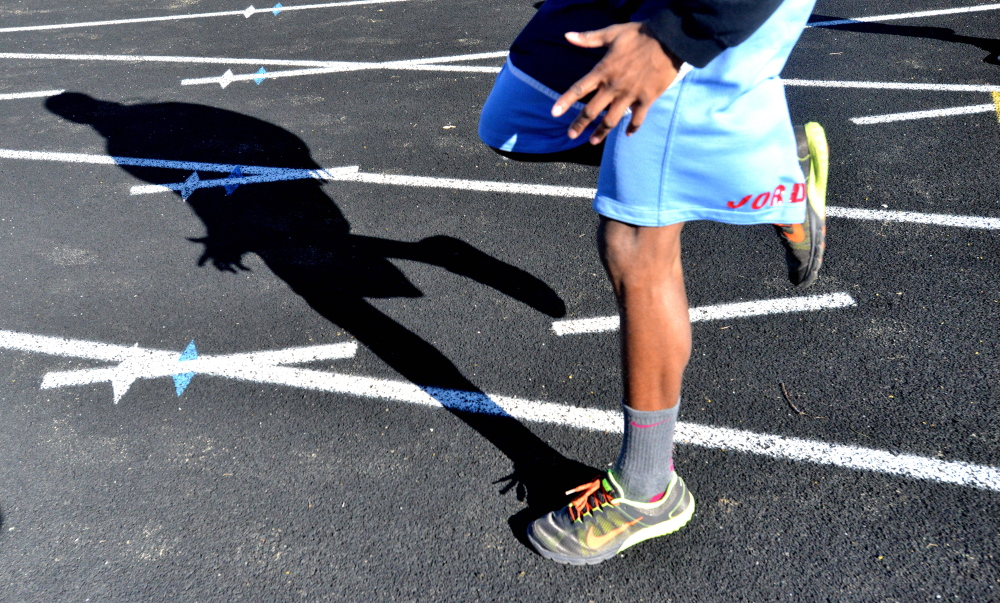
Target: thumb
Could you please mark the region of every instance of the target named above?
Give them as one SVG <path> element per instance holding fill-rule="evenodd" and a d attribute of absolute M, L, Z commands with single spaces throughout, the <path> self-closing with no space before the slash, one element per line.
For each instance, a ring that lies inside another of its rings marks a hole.
<path fill-rule="evenodd" d="M 597 48 L 609 45 L 613 37 L 609 32 L 614 26 L 599 30 L 583 32 L 569 32 L 565 33 L 565 38 L 573 45 L 586 48 Z"/>

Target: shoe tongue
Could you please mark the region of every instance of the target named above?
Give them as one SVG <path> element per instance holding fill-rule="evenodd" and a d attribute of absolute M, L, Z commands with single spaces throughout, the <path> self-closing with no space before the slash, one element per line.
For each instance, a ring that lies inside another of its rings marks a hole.
<path fill-rule="evenodd" d="M 602 478 L 602 484 L 605 489 L 611 493 L 616 498 L 624 498 L 624 493 L 622 489 L 618 487 L 610 473 L 609 472 L 608 477 Z"/>

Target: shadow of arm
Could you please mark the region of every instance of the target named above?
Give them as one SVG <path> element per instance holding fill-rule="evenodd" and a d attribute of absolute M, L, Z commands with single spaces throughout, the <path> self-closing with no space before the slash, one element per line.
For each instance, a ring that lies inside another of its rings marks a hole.
<path fill-rule="evenodd" d="M 464 276 L 507 295 L 551 317 L 563 317 L 566 312 L 565 304 L 554 290 L 541 280 L 524 270 L 492 257 L 460 239 L 440 235 L 423 239 L 415 243 L 392 241 L 367 237 L 359 237 L 372 251 L 384 256 L 421 262 L 439 266 L 455 274 Z"/>

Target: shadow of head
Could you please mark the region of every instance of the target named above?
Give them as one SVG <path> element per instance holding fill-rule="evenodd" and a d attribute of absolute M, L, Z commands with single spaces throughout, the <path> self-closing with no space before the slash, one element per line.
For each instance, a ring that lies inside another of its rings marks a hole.
<path fill-rule="evenodd" d="M 421 296 L 421 292 L 387 259 L 398 258 L 434 264 L 499 290 L 551 316 L 564 316 L 566 307 L 552 289 L 527 272 L 492 257 L 453 237 L 439 236 L 412 243 L 350 234 L 349 222 L 317 180 L 310 178 L 231 186 L 215 186 L 195 190 L 185 200 L 205 225 L 207 235 L 193 240 L 205 246 L 198 265 L 210 264 L 229 273 L 247 269 L 242 257 L 248 253 L 256 253 L 272 271 L 316 307 L 333 294 L 342 299 Z M 229 166 L 305 169 L 319 168 L 303 140 L 282 127 L 251 116 L 208 106 L 179 102 L 128 104 L 100 100 L 75 91 L 48 98 L 45 106 L 54 113 L 76 123 L 88 124 L 105 138 L 109 156 L 202 163 Z M 192 170 L 166 169 L 134 161 L 120 162 L 122 169 L 149 183 L 178 185 L 192 176 Z M 199 174 L 200 179 L 226 180 L 230 173 Z"/>
<path fill-rule="evenodd" d="M 50 97 L 45 101 L 45 105 L 48 110 L 68 120 L 78 123 L 91 123 L 119 105 L 115 103 L 101 101 L 82 93 L 74 92 L 65 92 L 58 95 Z"/>
<path fill-rule="evenodd" d="M 247 270 L 243 255 L 253 252 L 320 315 L 340 326 L 409 381 L 425 388 L 484 396 L 442 352 L 369 302 L 370 298 L 417 297 L 423 294 L 391 260 L 402 259 L 436 266 L 494 289 L 554 318 L 566 315 L 564 302 L 548 285 L 525 270 L 487 254 L 463 240 L 443 234 L 412 242 L 352 234 L 347 220 L 317 180 L 307 179 L 199 188 L 186 197 L 187 205 L 204 224 L 206 236 L 191 240 L 205 246 L 198 264 L 210 264 L 223 271 Z M 105 138 L 108 154 L 117 158 L 121 168 L 139 179 L 158 184 L 185 182 L 192 170 L 158 167 L 140 159 L 273 168 L 317 169 L 306 144 L 294 134 L 267 121 L 218 108 L 177 102 L 128 104 L 100 100 L 81 93 L 66 93 L 47 99 L 46 108 L 69 121 L 88 125 Z M 453 411 L 514 461 L 516 479 L 546 508 L 556 503 L 560 490 L 551 488 L 551 475 L 593 474 L 593 470 L 567 461 L 515 420 Z M 397 206 L 386 194 L 367 196 L 363 202 L 383 204 L 383 212 Z M 348 198 L 355 187 L 341 191 L 330 184 L 336 195 Z M 389 188 L 387 194 L 408 195 L 405 188 Z M 535 470 L 542 467 L 553 469 L 544 475 Z M 209 177 L 226 180 L 227 173 Z"/>
<path fill-rule="evenodd" d="M 267 121 L 232 111 L 198 104 L 175 102 L 126 104 L 97 99 L 79 92 L 68 92 L 48 98 L 44 106 L 51 112 L 73 122 L 89 125 L 106 139 L 109 155 L 256 166 L 314 169 L 319 167 L 312 159 L 304 141 L 290 131 Z M 121 166 L 147 181 L 163 183 L 165 175 L 175 180 L 178 175 L 171 170 L 130 169 L 134 166 Z"/>

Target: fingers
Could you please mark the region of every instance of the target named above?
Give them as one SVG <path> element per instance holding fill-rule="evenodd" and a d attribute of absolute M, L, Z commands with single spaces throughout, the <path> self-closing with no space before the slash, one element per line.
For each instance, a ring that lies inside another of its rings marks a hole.
<path fill-rule="evenodd" d="M 570 109 L 575 103 L 595 90 L 602 84 L 602 77 L 593 71 L 586 75 L 575 83 L 562 95 L 557 99 L 551 111 L 552 117 L 560 117 Z"/>
<path fill-rule="evenodd" d="M 641 24 L 631 23 L 611 26 L 600 30 L 585 32 L 570 32 L 565 35 L 567 41 L 579 47 L 594 48 L 608 46 L 609 50 L 601 61 L 588 73 L 556 100 L 551 112 L 554 117 L 561 117 L 576 103 L 590 94 L 594 96 L 572 122 L 567 133 L 570 139 L 577 139 L 603 112 L 604 116 L 589 139 L 592 144 L 599 144 L 620 121 L 631 106 L 633 112 L 626 133 L 631 136 L 642 125 L 650 106 L 668 87 L 677 74 L 678 60 L 665 52 L 661 44 L 642 31 Z"/>
<path fill-rule="evenodd" d="M 568 32 L 564 34 L 567 41 L 577 46 L 587 48 L 596 48 L 608 45 L 614 39 L 615 30 L 620 28 L 620 25 L 614 25 L 598 30 L 583 32 Z"/>
<path fill-rule="evenodd" d="M 571 139 L 575 139 L 580 136 L 593 121 L 597 119 L 614 100 L 616 95 L 605 87 L 602 87 L 580 112 L 571 124 L 568 131 L 568 135 Z"/>
<path fill-rule="evenodd" d="M 602 120 L 590 137 L 589 142 L 594 145 L 600 144 L 606 137 L 609 132 L 618 125 L 630 105 L 628 100 L 618 99 L 608 108 L 607 112 Z"/>
<path fill-rule="evenodd" d="M 598 88 L 602 83 L 602 76 L 596 74 L 592 71 L 578 81 L 556 101 L 551 112 L 554 117 L 561 117 L 576 102 Z M 615 39 L 623 25 L 614 25 L 599 30 L 584 32 L 568 32 L 564 35 L 569 42 L 580 47 L 595 48 L 609 45 Z"/>
<path fill-rule="evenodd" d="M 643 123 L 650 106 L 645 103 L 636 102 L 632 106 L 632 114 L 631 119 L 626 131 L 626 135 L 630 136 L 636 132 Z"/>

